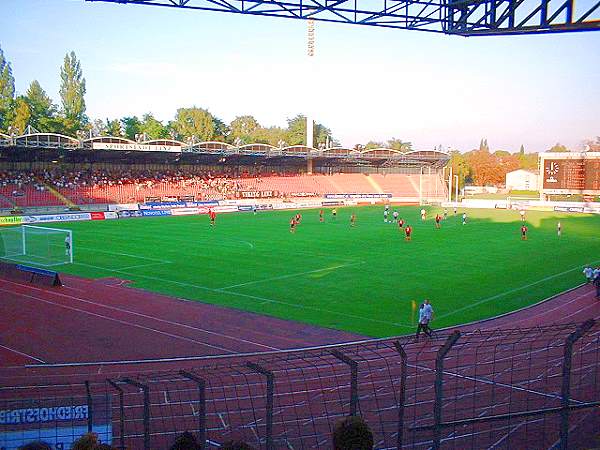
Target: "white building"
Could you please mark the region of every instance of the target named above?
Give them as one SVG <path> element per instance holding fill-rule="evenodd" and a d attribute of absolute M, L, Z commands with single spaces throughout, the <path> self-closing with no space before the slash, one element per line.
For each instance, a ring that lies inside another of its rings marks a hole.
<path fill-rule="evenodd" d="M 521 169 L 506 173 L 506 189 L 511 190 L 528 190 L 537 191 L 539 188 L 538 183 L 539 175 L 535 172 Z"/>

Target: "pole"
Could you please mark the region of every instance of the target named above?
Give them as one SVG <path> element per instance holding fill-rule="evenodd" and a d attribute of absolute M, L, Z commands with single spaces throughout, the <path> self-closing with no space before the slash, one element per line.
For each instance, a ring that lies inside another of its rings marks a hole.
<path fill-rule="evenodd" d="M 458 194 L 459 188 L 458 175 L 454 175 L 455 179 L 455 201 L 457 204 L 458 200 Z"/>
<path fill-rule="evenodd" d="M 451 165 L 450 167 L 448 183 L 448 201 L 451 202 L 452 200 L 452 187 L 453 169 Z"/>
<path fill-rule="evenodd" d="M 419 204 L 421 205 L 423 204 L 422 187 L 422 181 L 423 169 L 421 166 L 420 170 L 419 179 Z"/>

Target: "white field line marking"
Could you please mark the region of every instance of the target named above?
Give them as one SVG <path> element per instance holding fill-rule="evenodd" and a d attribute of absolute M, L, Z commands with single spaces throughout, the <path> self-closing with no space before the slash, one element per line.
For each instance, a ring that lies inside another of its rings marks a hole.
<path fill-rule="evenodd" d="M 153 332 L 173 338 L 182 340 L 196 344 L 209 347 L 230 353 L 235 353 L 234 351 L 222 347 L 209 344 L 189 338 L 169 333 L 149 327 L 144 326 L 113 318 L 74 307 L 63 305 L 24 293 L 18 293 L 18 295 L 24 297 L 39 301 L 43 303 L 78 312 L 88 315 L 107 320 L 119 323 L 123 325 L 129 326 Z M 6 289 L 0 289 L 2 291 L 14 294 L 14 291 L 4 290 Z"/>
<path fill-rule="evenodd" d="M 17 354 L 34 360 L 44 364 L 47 363 L 43 360 L 30 355 L 19 351 L 15 349 L 2 345 L 0 345 L 0 347 L 5 349 L 9 351 Z"/>
<path fill-rule="evenodd" d="M 169 262 L 164 262 L 166 263 L 160 262 L 156 262 L 152 263 L 142 264 L 137 265 L 133 265 L 125 267 L 119 268 L 119 270 L 125 270 L 137 268 L 147 267 L 159 265 L 169 264 Z M 89 266 L 89 265 L 84 263 L 78 262 L 74 262 L 74 264 Z"/>
<path fill-rule="evenodd" d="M 342 264 L 314 270 L 297 273 L 290 274 L 259 280 L 227 286 L 215 290 L 225 290 L 248 285 L 256 284 L 273 281 L 290 278 L 296 277 L 309 274 L 322 272 L 356 265 L 363 264 L 363 262 L 356 262 L 354 263 Z"/>
<path fill-rule="evenodd" d="M 256 342 L 228 335 L 181 323 L 144 314 L 126 309 L 95 302 L 74 296 L 56 292 L 52 292 L 53 295 L 67 298 L 96 306 L 100 306 L 107 309 L 130 314 L 140 317 L 153 320 L 171 325 L 180 326 L 180 327 L 202 332 L 208 334 L 230 339 L 236 341 L 243 342 L 272 350 L 281 350 L 281 349 Z M 44 292 L 48 292 L 42 289 L 27 285 L 10 281 L 7 281 L 10 283 Z M 23 295 L 18 293 L 17 293 L 17 295 Z"/>
<path fill-rule="evenodd" d="M 442 315 L 436 317 L 441 318 L 450 316 L 462 311 L 467 310 L 479 305 L 504 296 L 511 293 L 519 291 L 538 284 L 561 276 L 576 270 L 580 270 L 582 266 L 580 265 L 571 269 L 546 277 L 536 281 L 504 292 L 478 301 L 458 309 L 455 309 L 449 313 Z M 588 264 L 593 265 L 600 261 L 594 261 Z"/>
<path fill-rule="evenodd" d="M 412 325 L 368 318 L 363 316 L 349 314 L 313 307 L 306 306 L 252 295 L 229 291 L 224 291 L 199 285 L 146 275 L 129 273 L 118 269 L 110 269 L 99 266 L 95 266 L 86 264 L 86 266 L 94 267 L 98 269 L 117 273 L 121 273 L 141 278 L 168 283 L 175 284 L 180 286 L 191 287 L 220 294 L 225 294 L 248 298 L 265 302 L 270 303 L 280 304 L 300 309 L 311 310 L 318 312 L 327 313 L 339 316 L 371 322 L 378 323 L 411 329 L 415 327 Z M 73 263 L 77 265 L 82 263 Z"/>
<path fill-rule="evenodd" d="M 74 250 L 80 249 L 87 250 L 95 252 L 104 253 L 113 255 L 124 256 L 140 259 L 158 262 L 163 263 L 172 263 L 169 261 L 142 256 L 125 253 L 102 250 L 101 249 L 85 247 L 81 246 L 77 246 Z"/>

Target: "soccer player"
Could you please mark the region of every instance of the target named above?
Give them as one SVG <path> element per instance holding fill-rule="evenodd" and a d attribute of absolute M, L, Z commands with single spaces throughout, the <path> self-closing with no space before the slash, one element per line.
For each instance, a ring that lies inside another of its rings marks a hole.
<path fill-rule="evenodd" d="M 440 229 L 441 225 L 440 227 L 441 216 L 438 214 L 436 214 L 435 221 L 435 225 L 436 229 Z"/>
<path fill-rule="evenodd" d="M 209 211 L 210 222 L 210 226 L 215 226 L 216 217 L 216 213 L 211 209 Z"/>
<path fill-rule="evenodd" d="M 388 221 L 389 209 L 385 209 L 383 215 L 384 219 L 384 223 L 388 223 Z"/>
<path fill-rule="evenodd" d="M 322 208 L 319 212 L 319 222 L 324 222 L 324 212 Z"/>
<path fill-rule="evenodd" d="M 444 210 L 444 220 L 446 220 L 448 215 L 448 211 L 446 207 Z"/>
<path fill-rule="evenodd" d="M 421 209 L 420 213 L 421 215 L 421 220 L 426 220 L 426 211 L 425 209 Z"/>
<path fill-rule="evenodd" d="M 334 208 L 332 211 L 332 219 L 335 220 L 336 220 L 337 214 L 337 210 Z"/>
<path fill-rule="evenodd" d="M 396 223 L 398 219 L 399 215 L 400 214 L 396 211 L 394 211 L 393 214 L 393 222 Z"/>
<path fill-rule="evenodd" d="M 405 221 L 401 218 L 398 221 L 398 225 L 400 229 L 402 229 L 404 225 Z"/>
<path fill-rule="evenodd" d="M 296 218 L 294 215 L 290 221 L 290 233 L 295 233 L 296 225 Z"/>
<path fill-rule="evenodd" d="M 454 206 L 454 210 L 452 211 L 454 211 L 454 215 L 458 214 L 457 213 L 457 208 L 458 207 Z"/>
<path fill-rule="evenodd" d="M 350 219 L 351 228 L 352 227 L 354 227 L 356 222 L 356 217 L 355 213 L 352 213 Z"/>
<path fill-rule="evenodd" d="M 527 240 L 527 233 L 528 229 L 526 225 L 523 224 L 521 227 L 521 240 Z"/>
<path fill-rule="evenodd" d="M 65 244 L 65 255 L 69 257 L 70 257 L 71 251 L 71 242 L 70 237 L 68 234 L 65 238 L 64 242 Z"/>
<path fill-rule="evenodd" d="M 562 228 L 560 220 L 557 224 L 557 233 L 558 237 L 561 237 Z"/>
<path fill-rule="evenodd" d="M 412 229 L 413 228 L 409 225 L 408 224 L 405 230 L 405 239 L 406 241 L 410 241 L 411 239 Z"/>
<path fill-rule="evenodd" d="M 525 222 L 525 210 L 523 209 L 520 210 L 520 215 L 522 222 Z"/>
<path fill-rule="evenodd" d="M 254 205 L 252 207 L 253 214 L 256 215 L 257 213 L 257 207 L 258 206 Z"/>
<path fill-rule="evenodd" d="M 295 217 L 295 220 L 297 225 L 301 223 L 302 217 L 300 213 L 297 213 Z"/>
<path fill-rule="evenodd" d="M 467 220 L 467 216 L 466 212 L 462 214 L 462 225 L 466 225 Z"/>

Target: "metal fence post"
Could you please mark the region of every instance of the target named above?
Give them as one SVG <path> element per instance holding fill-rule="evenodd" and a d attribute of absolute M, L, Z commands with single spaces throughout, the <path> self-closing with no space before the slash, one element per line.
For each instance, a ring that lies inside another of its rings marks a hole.
<path fill-rule="evenodd" d="M 562 406 L 561 415 L 560 438 L 560 448 L 564 450 L 568 449 L 569 427 L 569 417 L 570 413 L 569 409 L 572 361 L 573 347 L 576 341 L 580 339 L 583 335 L 593 327 L 595 323 L 594 319 L 589 319 L 582 324 L 572 333 L 566 339 L 564 345 L 564 353 L 562 371 L 562 378 L 561 401 Z"/>
<path fill-rule="evenodd" d="M 401 383 L 399 395 L 398 408 L 398 413 L 397 448 L 402 449 L 403 438 L 404 418 L 404 413 L 406 393 L 407 365 L 407 355 L 399 341 L 395 341 L 393 344 L 400 355 L 401 361 Z"/>
<path fill-rule="evenodd" d="M 434 412 L 434 424 L 432 449 L 437 450 L 440 448 L 442 425 L 441 427 L 442 419 L 443 387 L 443 377 L 444 359 L 447 354 L 455 343 L 460 338 L 461 334 L 457 329 L 449 336 L 443 346 L 437 352 L 435 364 L 435 389 Z"/>
<path fill-rule="evenodd" d="M 247 362 L 246 366 L 253 371 L 265 376 L 267 380 L 266 424 L 266 450 L 274 450 L 273 441 L 273 419 L 274 397 L 274 373 L 255 363 Z"/>
<path fill-rule="evenodd" d="M 87 400 L 87 407 L 88 411 L 87 422 L 88 433 L 91 433 L 93 430 L 93 402 L 90 389 L 90 384 L 88 380 L 86 380 L 85 383 L 86 392 Z"/>
<path fill-rule="evenodd" d="M 119 400 L 119 416 L 120 438 L 120 450 L 126 450 L 125 445 L 125 436 L 124 438 L 125 430 L 125 424 L 124 401 L 124 394 L 123 389 L 120 388 L 116 383 L 109 379 L 105 380 L 118 392 Z"/>
<path fill-rule="evenodd" d="M 340 351 L 338 350 L 332 350 L 331 353 L 333 356 L 346 364 L 350 367 L 351 371 L 350 396 L 350 416 L 357 416 L 358 404 L 358 363 Z"/>
<path fill-rule="evenodd" d="M 198 385 L 198 432 L 200 444 L 200 450 L 203 450 L 206 446 L 206 400 L 205 389 L 206 385 L 205 380 L 196 375 L 184 370 L 180 370 L 180 375 L 194 382 Z"/>
<path fill-rule="evenodd" d="M 141 383 L 135 380 L 129 378 L 125 378 L 122 382 L 129 384 L 138 388 L 143 391 L 144 403 L 144 415 L 143 419 L 144 435 L 144 450 L 150 450 L 150 405 L 149 390 L 149 386 Z"/>

